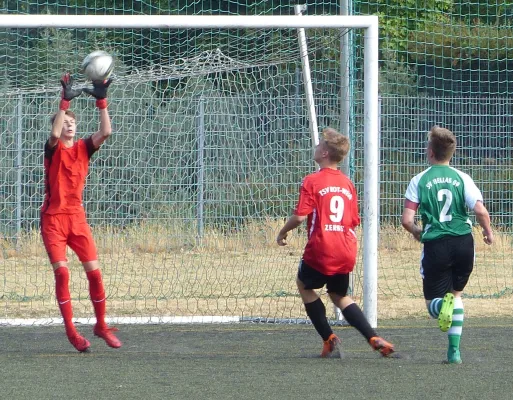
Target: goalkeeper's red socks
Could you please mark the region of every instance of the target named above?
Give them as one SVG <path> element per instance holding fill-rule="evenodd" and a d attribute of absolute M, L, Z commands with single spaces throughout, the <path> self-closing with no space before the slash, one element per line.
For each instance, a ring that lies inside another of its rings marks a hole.
<path fill-rule="evenodd" d="M 72 321 L 73 313 L 69 289 L 69 271 L 67 267 L 60 267 L 54 270 L 56 292 L 56 296 L 61 314 L 63 318 L 64 323 L 68 337 L 76 335 L 76 330 Z"/>
<path fill-rule="evenodd" d="M 66 328 L 67 332 L 73 333 L 74 328 L 72 321 L 73 314 L 69 290 L 69 272 L 67 267 L 59 267 L 54 271 L 56 284 L 56 295 Z M 105 293 L 100 269 L 97 269 L 86 273 L 89 283 L 89 288 L 91 300 L 93 304 L 98 326 L 105 327 Z"/>
<path fill-rule="evenodd" d="M 87 352 L 90 346 L 90 342 L 78 333 L 73 323 L 73 313 L 69 289 L 69 271 L 67 267 L 60 267 L 54 270 L 56 292 L 56 296 L 64 323 L 67 337 L 71 344 L 80 352 Z"/>
<path fill-rule="evenodd" d="M 92 271 L 87 271 L 87 277 L 89 281 L 89 288 L 91 300 L 93 304 L 97 321 L 96 325 L 94 327 L 93 331 L 95 335 L 105 340 L 108 346 L 115 348 L 118 348 L 122 346 L 121 341 L 112 333 L 118 330 L 117 329 L 108 327 L 105 321 L 106 308 L 105 299 L 105 293 L 100 268 Z"/>
<path fill-rule="evenodd" d="M 105 320 L 106 311 L 105 292 L 100 268 L 95 270 L 89 271 L 86 272 L 87 278 L 89 282 L 89 290 L 90 296 L 94 309 L 97 322 L 96 326 L 100 329 L 103 329 L 107 327 Z"/>

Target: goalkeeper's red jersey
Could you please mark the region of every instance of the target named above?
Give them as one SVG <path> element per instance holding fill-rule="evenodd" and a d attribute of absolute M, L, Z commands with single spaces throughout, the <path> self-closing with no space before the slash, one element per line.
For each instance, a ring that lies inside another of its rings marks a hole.
<path fill-rule="evenodd" d="M 307 220 L 308 240 L 303 256 L 304 262 L 313 268 L 326 275 L 344 274 L 352 271 L 356 263 L 357 247 L 357 240 L 354 228 L 361 223 L 358 211 L 356 190 L 351 180 L 340 171 L 326 168 L 306 176 L 301 184 L 299 200 L 293 214 L 300 216 L 308 216 Z"/>
<path fill-rule="evenodd" d="M 48 141 L 45 145 L 44 158 L 45 188 L 45 196 L 41 211 L 42 214 L 74 214 L 84 212 L 82 196 L 89 167 L 89 162 L 91 157 L 97 149 L 95 149 L 91 137 L 77 140 L 72 147 L 66 148 L 60 140 L 52 149 L 48 145 Z"/>

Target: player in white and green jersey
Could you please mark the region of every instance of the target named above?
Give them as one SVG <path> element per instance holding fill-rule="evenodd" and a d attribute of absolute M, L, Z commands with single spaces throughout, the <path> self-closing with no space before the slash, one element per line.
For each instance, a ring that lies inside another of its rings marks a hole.
<path fill-rule="evenodd" d="M 402 218 L 402 226 L 424 245 L 421 262 L 421 275 L 423 279 L 423 290 L 429 314 L 434 318 L 438 318 L 440 329 L 448 332 L 449 346 L 447 355 L 449 363 L 461 364 L 460 343 L 464 314 L 463 304 L 461 296 L 472 272 L 474 260 L 474 240 L 472 234 L 472 226 L 467 209 L 473 210 L 483 230 L 484 242 L 489 245 L 493 243 L 493 233 L 491 229 L 489 214 L 483 203 L 482 194 L 470 176 L 449 165 L 456 148 L 456 138 L 450 130 L 435 126 L 428 133 L 427 157 L 431 166 L 411 179 L 405 195 L 405 203 Z M 415 224 L 415 215 L 418 209 L 421 217 L 422 227 Z"/>

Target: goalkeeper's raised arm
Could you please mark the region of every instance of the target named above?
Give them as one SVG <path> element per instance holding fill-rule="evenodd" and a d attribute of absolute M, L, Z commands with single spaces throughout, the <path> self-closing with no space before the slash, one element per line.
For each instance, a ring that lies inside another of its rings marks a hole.
<path fill-rule="evenodd" d="M 47 144 L 50 149 L 56 146 L 59 139 L 63 136 L 62 139 L 73 142 L 73 138 L 75 133 L 75 115 L 69 109 L 71 100 L 81 95 L 83 89 L 73 89 L 73 79 L 69 73 L 65 73 L 60 80 L 62 86 L 61 99 L 59 106 L 59 111 L 51 118 L 52 126 L 51 134 Z"/>
<path fill-rule="evenodd" d="M 100 126 L 98 131 L 92 135 L 93 145 L 97 148 L 111 135 L 112 131 L 111 123 L 107 108 L 107 90 L 113 80 L 111 79 L 104 81 L 93 81 L 93 89 L 85 88 L 82 90 L 96 99 L 96 105 L 99 110 L 100 116 Z"/>

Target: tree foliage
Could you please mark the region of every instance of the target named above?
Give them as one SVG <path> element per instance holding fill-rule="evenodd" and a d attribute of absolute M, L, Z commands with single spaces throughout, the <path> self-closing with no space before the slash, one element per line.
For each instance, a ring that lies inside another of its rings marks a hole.
<path fill-rule="evenodd" d="M 512 34 L 513 14 L 513 5 L 502 0 L 473 1 L 451 0 L 398 0 L 394 1 L 384 0 L 358 1 L 358 13 L 363 14 L 372 14 L 380 16 L 380 26 L 381 48 L 398 53 L 398 59 L 409 62 L 430 64 L 441 67 L 470 65 L 479 60 L 490 61 L 499 63 L 508 58 L 513 48 Z"/>
<path fill-rule="evenodd" d="M 488 64 L 491 62 L 499 64 L 510 59 L 513 52 L 513 28 L 486 24 L 478 20 L 473 24 L 464 21 L 454 22 L 447 17 L 442 21 L 430 27 L 431 30 L 411 32 L 408 43 L 408 48 L 411 60 L 420 64 L 431 64 L 442 67 L 469 67 L 480 64 L 484 61 Z"/>
<path fill-rule="evenodd" d="M 405 52 L 408 48 L 409 32 L 422 31 L 437 23 L 441 16 L 451 11 L 453 4 L 452 0 L 376 0 L 366 2 L 361 1 L 357 1 L 356 11 L 360 14 L 365 14 L 378 15 L 380 22 L 380 34 L 382 46 L 387 49 L 401 52 Z"/>

